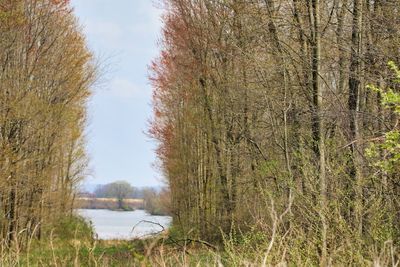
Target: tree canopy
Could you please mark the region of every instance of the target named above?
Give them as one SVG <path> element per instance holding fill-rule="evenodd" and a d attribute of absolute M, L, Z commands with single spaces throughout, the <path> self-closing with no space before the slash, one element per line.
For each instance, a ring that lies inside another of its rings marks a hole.
<path fill-rule="evenodd" d="M 28 238 L 38 238 L 60 218 L 71 213 L 77 185 L 87 174 L 87 157 L 85 151 L 84 128 L 86 124 L 86 103 L 91 94 L 90 88 L 97 76 L 93 56 L 86 46 L 85 39 L 67 1 L 41 0 L 31 0 L 27 1 L 17 0 L 10 1 L 0 0 L 0 191 L 0 223 L 2 246 L 22 248 L 27 245 Z"/>
<path fill-rule="evenodd" d="M 399 63 L 400 17 L 400 5 L 398 1 L 341 0 L 337 1 L 258 1 L 164 0 L 164 24 L 160 55 L 150 67 L 153 90 L 154 117 L 149 132 L 158 142 L 159 167 L 170 185 L 174 223 L 182 232 L 210 242 L 223 242 L 228 236 L 251 243 L 250 248 L 268 248 L 267 261 L 273 265 L 284 259 L 290 262 L 326 266 L 330 262 L 339 265 L 363 265 L 374 257 L 371 252 L 376 248 L 382 253 L 387 253 L 386 243 L 400 245 L 400 205 L 399 201 L 400 189 L 397 155 L 398 145 L 398 113 L 394 106 L 398 98 L 398 86 L 386 64 L 391 60 Z M 374 157 L 368 157 L 365 151 L 375 141 Z M 381 90 L 371 90 L 366 87 L 371 83 Z M 376 170 L 376 162 L 387 166 Z M 259 236 L 267 242 L 257 242 Z"/>

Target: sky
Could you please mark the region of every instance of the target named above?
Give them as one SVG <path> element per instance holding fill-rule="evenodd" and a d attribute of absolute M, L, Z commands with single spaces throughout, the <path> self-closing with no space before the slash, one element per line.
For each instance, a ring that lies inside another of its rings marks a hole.
<path fill-rule="evenodd" d="M 158 53 L 158 47 L 157 43 L 160 37 L 161 19 L 161 10 L 155 7 L 152 0 L 71 0 L 72 5 L 83 31 L 86 36 L 89 47 L 100 61 L 101 68 L 101 78 L 93 89 L 94 94 L 88 106 L 89 118 L 89 123 L 87 131 L 87 150 L 91 160 L 90 169 L 91 175 L 86 180 L 85 184 L 103 184 L 119 180 L 125 180 L 138 187 L 163 185 L 162 176 L 153 166 L 156 159 L 154 151 L 155 143 L 145 133 L 152 114 L 151 105 L 151 89 L 148 79 L 148 66 Z"/>

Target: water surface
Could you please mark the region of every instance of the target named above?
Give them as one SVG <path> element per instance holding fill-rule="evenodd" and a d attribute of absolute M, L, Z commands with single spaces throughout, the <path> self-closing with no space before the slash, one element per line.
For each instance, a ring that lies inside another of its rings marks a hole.
<path fill-rule="evenodd" d="M 128 211 L 115 211 L 100 209 L 78 209 L 77 212 L 88 220 L 91 221 L 99 239 L 121 239 L 140 238 L 157 233 L 163 230 L 162 226 L 166 229 L 172 221 L 171 217 L 167 216 L 153 216 L 142 210 Z"/>

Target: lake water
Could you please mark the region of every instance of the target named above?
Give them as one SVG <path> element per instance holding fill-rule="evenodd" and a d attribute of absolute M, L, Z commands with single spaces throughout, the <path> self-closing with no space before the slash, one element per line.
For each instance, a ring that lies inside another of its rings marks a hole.
<path fill-rule="evenodd" d="M 168 216 L 153 216 L 142 210 L 128 211 L 115 211 L 99 209 L 78 209 L 77 212 L 82 216 L 91 221 L 97 234 L 99 239 L 120 239 L 141 238 L 161 231 L 164 229 L 160 226 L 161 224 L 166 230 L 172 220 L 172 218 Z"/>

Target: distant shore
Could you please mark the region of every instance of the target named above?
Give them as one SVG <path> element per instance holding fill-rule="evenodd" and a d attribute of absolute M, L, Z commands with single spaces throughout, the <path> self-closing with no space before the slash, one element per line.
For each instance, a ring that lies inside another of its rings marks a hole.
<path fill-rule="evenodd" d="M 91 198 L 81 197 L 76 200 L 76 208 L 83 209 L 102 209 L 117 210 L 121 210 L 118 205 L 118 200 L 114 198 Z M 127 211 L 132 210 L 140 209 L 144 209 L 144 200 L 142 199 L 124 199 L 123 202 L 123 210 Z"/>

